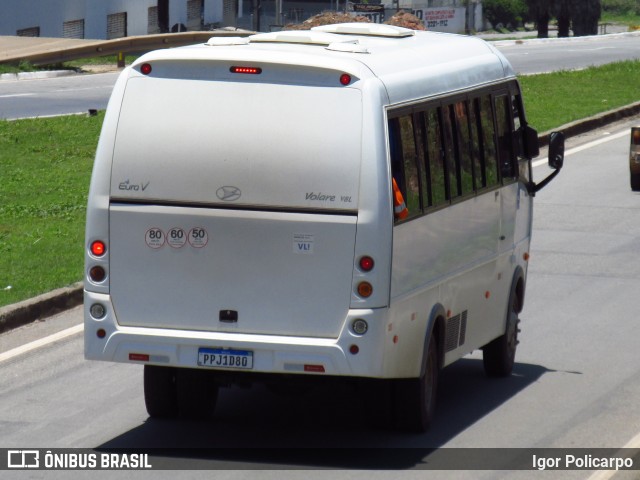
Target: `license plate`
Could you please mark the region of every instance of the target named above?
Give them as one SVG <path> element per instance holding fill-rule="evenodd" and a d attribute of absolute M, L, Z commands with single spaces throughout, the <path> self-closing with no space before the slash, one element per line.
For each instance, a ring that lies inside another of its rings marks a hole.
<path fill-rule="evenodd" d="M 200 348 L 198 352 L 198 365 L 203 367 L 222 368 L 247 369 L 253 369 L 253 352 L 251 351 L 222 349 Z"/>

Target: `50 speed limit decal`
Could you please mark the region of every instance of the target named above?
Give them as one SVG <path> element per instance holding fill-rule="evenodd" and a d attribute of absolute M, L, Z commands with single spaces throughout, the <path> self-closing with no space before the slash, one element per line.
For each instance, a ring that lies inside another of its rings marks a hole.
<path fill-rule="evenodd" d="M 206 246 L 208 242 L 208 235 L 207 231 L 203 228 L 199 227 L 195 227 L 190 230 L 188 238 L 190 245 L 195 248 L 202 248 Z"/>

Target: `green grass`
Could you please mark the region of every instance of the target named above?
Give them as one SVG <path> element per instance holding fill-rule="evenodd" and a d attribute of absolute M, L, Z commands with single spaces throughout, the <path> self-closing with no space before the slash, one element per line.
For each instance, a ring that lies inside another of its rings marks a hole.
<path fill-rule="evenodd" d="M 0 121 L 0 306 L 10 304 L 78 281 L 82 279 L 85 209 L 93 159 L 103 118 L 102 112 L 97 117 L 75 116 L 32 120 Z M 640 60 L 579 71 L 521 77 L 529 122 L 541 132 L 556 128 L 563 124 L 640 100 Z"/>
<path fill-rule="evenodd" d="M 604 12 L 603 13 L 600 19 L 600 23 L 614 23 L 626 25 L 630 27 L 640 25 L 640 16 L 635 14 L 634 12 L 628 11 L 630 12 L 616 14 Z"/>
<path fill-rule="evenodd" d="M 640 101 L 640 60 L 609 64 L 602 67 L 593 67 L 579 71 L 564 71 L 542 75 L 522 76 L 520 80 L 529 123 L 540 132 L 547 131 L 567 123 L 635 102 Z"/>
<path fill-rule="evenodd" d="M 72 116 L 49 119 L 0 121 L 0 305 L 10 304 L 78 281 L 82 278 L 84 222 L 86 199 L 95 150 L 103 117 L 102 113 L 96 117 Z"/>

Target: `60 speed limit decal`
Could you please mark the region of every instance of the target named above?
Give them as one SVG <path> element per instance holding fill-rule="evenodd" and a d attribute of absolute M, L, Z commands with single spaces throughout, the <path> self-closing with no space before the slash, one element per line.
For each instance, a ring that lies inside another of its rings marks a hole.
<path fill-rule="evenodd" d="M 197 249 L 205 247 L 208 243 L 208 232 L 203 227 L 194 227 L 188 230 L 188 231 L 180 227 L 174 227 L 170 229 L 165 233 L 161 228 L 154 227 L 147 230 L 145 234 L 145 241 L 148 247 L 152 249 L 159 249 L 168 243 L 172 248 L 180 249 L 188 243 L 190 246 Z"/>

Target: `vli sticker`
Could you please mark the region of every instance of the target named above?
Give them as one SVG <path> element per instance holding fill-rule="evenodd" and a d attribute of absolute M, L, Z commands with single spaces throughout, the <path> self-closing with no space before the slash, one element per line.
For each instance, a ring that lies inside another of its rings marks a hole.
<path fill-rule="evenodd" d="M 314 250 L 314 234 L 301 234 L 293 233 L 293 252 L 297 254 L 313 254 Z"/>

